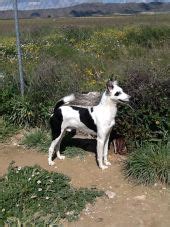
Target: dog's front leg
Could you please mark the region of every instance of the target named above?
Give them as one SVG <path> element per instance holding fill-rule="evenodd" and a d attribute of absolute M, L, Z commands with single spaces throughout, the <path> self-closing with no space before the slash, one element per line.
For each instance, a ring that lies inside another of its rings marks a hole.
<path fill-rule="evenodd" d="M 103 164 L 103 159 L 104 145 L 104 141 L 101 137 L 97 137 L 97 159 L 99 167 L 100 168 L 103 170 L 107 168 L 109 167 Z"/>
<path fill-rule="evenodd" d="M 108 150 L 109 136 L 111 134 L 109 134 L 106 139 L 106 141 L 104 145 L 104 164 L 108 166 L 112 164 L 108 161 Z"/>

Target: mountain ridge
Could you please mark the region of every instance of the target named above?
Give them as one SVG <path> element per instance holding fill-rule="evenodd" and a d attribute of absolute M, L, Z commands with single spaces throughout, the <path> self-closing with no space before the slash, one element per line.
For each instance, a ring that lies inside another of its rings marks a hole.
<path fill-rule="evenodd" d="M 101 3 L 85 3 L 74 6 L 56 9 L 41 9 L 35 10 L 19 11 L 19 18 L 47 18 L 68 17 L 76 17 L 97 16 L 104 16 L 116 14 L 134 14 L 143 13 L 170 12 L 170 3 L 150 2 L 152 3 L 105 3 L 107 4 Z M 8 10 L 6 11 L 0 11 L 0 19 L 8 19 L 13 18 L 13 12 L 12 10 Z"/>
<path fill-rule="evenodd" d="M 47 9 L 55 9 L 69 7 L 82 4 L 83 3 L 101 3 L 105 4 L 110 3 L 114 4 L 119 3 L 142 3 L 159 2 L 163 3 L 168 2 L 170 2 L 170 0 L 17 0 L 18 2 L 18 9 L 21 10 L 28 10 Z M 0 0 L 0 11 L 7 10 L 12 10 L 13 8 L 13 0 Z"/>

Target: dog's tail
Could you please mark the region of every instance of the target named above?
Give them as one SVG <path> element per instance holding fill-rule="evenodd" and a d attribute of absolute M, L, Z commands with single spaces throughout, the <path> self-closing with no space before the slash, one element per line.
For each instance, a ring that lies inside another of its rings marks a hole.
<path fill-rule="evenodd" d="M 69 104 L 71 102 L 75 100 L 75 98 L 74 94 L 70 94 L 72 95 L 66 96 L 57 102 L 54 109 L 54 114 L 56 112 L 59 107 L 65 104 Z"/>

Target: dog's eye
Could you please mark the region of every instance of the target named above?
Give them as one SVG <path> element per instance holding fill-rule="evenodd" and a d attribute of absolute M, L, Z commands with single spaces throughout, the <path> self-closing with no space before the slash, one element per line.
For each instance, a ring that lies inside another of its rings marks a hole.
<path fill-rule="evenodd" d="M 119 96 L 121 93 L 122 92 L 117 92 L 116 91 L 115 96 Z"/>

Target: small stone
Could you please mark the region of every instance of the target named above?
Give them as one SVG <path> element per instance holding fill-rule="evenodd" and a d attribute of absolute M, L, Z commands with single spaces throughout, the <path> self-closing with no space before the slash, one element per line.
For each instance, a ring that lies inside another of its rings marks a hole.
<path fill-rule="evenodd" d="M 97 217 L 96 222 L 103 222 L 103 218 L 98 218 Z"/>
<path fill-rule="evenodd" d="M 134 199 L 139 200 L 145 200 L 146 199 L 146 195 L 141 195 L 139 196 L 135 196 Z"/>
<path fill-rule="evenodd" d="M 116 195 L 116 193 L 108 190 L 104 193 L 107 195 L 109 199 L 113 199 Z"/>

